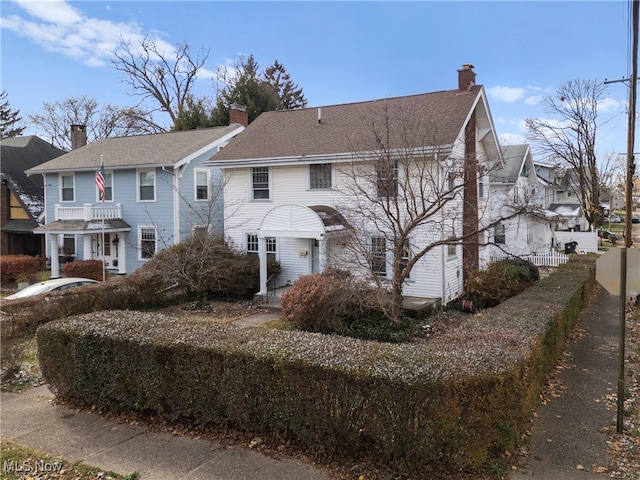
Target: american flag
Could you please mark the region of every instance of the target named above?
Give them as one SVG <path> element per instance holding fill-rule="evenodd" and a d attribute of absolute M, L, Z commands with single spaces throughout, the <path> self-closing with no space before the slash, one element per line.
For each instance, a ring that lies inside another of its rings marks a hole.
<path fill-rule="evenodd" d="M 103 202 L 105 198 L 105 175 L 104 164 L 105 163 L 101 162 L 100 170 L 98 171 L 95 182 L 98 188 L 100 197 L 100 198 Z"/>

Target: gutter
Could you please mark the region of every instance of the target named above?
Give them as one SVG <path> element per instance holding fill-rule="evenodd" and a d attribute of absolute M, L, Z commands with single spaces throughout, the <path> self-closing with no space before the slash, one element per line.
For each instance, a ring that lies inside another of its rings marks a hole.
<path fill-rule="evenodd" d="M 253 158 L 247 158 L 227 160 L 220 160 L 214 157 L 203 164 L 207 167 L 216 167 L 223 168 L 261 165 L 259 166 L 276 166 L 293 165 L 303 163 L 321 162 L 330 163 L 342 163 L 354 161 L 365 161 L 377 158 L 379 155 L 379 151 L 365 151 L 361 152 L 353 152 L 326 154 L 298 155 L 292 156 Z M 396 154 L 400 157 L 405 156 L 407 153 L 435 155 L 441 153 L 450 153 L 454 145 L 444 145 L 436 147 L 423 147 L 414 149 L 410 151 L 404 150 Z"/>

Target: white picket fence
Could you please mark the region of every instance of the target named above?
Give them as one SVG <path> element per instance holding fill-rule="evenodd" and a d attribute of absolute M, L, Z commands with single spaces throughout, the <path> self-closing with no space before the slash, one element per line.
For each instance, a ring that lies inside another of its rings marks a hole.
<path fill-rule="evenodd" d="M 559 252 L 554 251 L 546 254 L 527 255 L 517 257 L 528 261 L 539 267 L 557 267 L 562 264 L 567 263 L 569 259 L 569 255 Z M 504 255 L 500 256 L 492 256 L 491 259 L 492 262 L 498 261 L 513 257 Z"/>

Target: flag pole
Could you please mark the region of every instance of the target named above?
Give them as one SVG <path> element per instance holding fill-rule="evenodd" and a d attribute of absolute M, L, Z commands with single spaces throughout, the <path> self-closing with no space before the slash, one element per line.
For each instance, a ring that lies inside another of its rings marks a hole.
<path fill-rule="evenodd" d="M 96 178 L 96 183 L 98 187 L 99 192 L 102 203 L 102 229 L 101 234 L 102 238 L 101 243 L 102 271 L 102 279 L 104 283 L 106 279 L 105 244 L 105 205 L 104 207 L 105 199 L 105 180 L 104 163 L 103 156 L 101 153 L 101 162 L 100 169 Z"/>

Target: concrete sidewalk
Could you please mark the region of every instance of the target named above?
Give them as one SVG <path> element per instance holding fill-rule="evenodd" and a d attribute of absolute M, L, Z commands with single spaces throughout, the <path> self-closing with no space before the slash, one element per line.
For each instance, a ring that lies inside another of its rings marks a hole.
<path fill-rule="evenodd" d="M 52 403 L 53 396 L 45 385 L 18 393 L 2 393 L 0 397 L 0 435 L 21 444 L 30 446 L 61 457 L 72 462 L 80 462 L 125 475 L 138 471 L 142 479 L 157 480 L 281 480 L 327 480 L 331 478 L 327 472 L 308 464 L 289 458 L 271 458 L 253 450 L 236 446 L 227 447 L 208 440 L 151 431 L 144 427 L 116 423 L 87 412 L 72 410 Z"/>
<path fill-rule="evenodd" d="M 574 329 L 574 334 L 567 346 L 564 359 L 568 367 L 559 370 L 555 377 L 563 388 L 547 402 L 538 407 L 529 438 L 530 455 L 518 459 L 519 467 L 509 473 L 508 480 L 538 479 L 551 480 L 578 480 L 603 479 L 607 474 L 598 474 L 599 468 L 609 466 L 614 459 L 608 455 L 604 428 L 616 428 L 616 411 L 607 408 L 607 396 L 617 397 L 618 330 L 619 297 L 611 295 L 601 287 L 591 304 L 582 311 L 579 322 Z"/>

